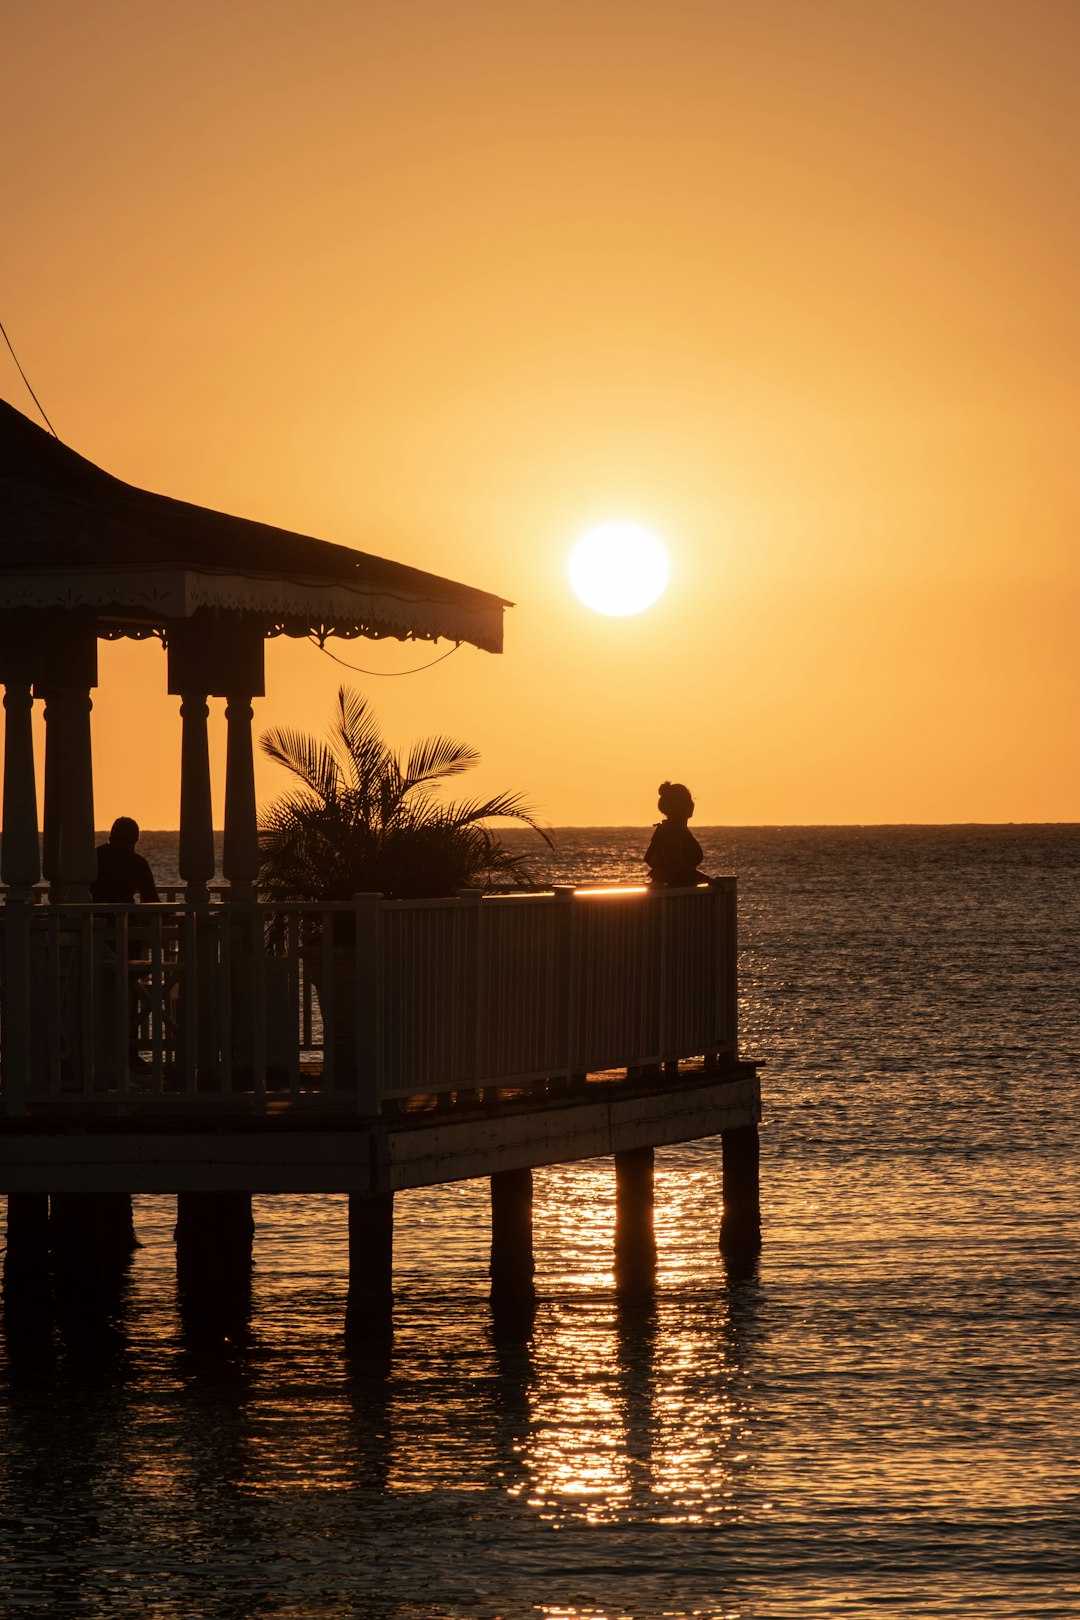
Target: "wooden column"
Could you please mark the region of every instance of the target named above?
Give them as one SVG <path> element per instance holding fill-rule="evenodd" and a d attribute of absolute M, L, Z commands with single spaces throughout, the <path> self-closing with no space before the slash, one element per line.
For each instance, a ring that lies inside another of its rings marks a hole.
<path fill-rule="evenodd" d="M 179 871 L 186 884 L 185 897 L 190 904 L 209 900 L 208 885 L 215 875 L 216 863 L 213 834 L 212 803 L 207 723 L 209 711 L 205 692 L 186 692 L 182 695 L 181 712 L 182 726 L 179 860 Z"/>
<path fill-rule="evenodd" d="M 230 883 L 231 897 L 239 901 L 252 898 L 259 870 L 258 832 L 252 745 L 252 725 L 253 713 L 250 696 L 230 695 L 226 705 L 227 743 L 223 862 L 223 873 Z"/>
<path fill-rule="evenodd" d="M 60 881 L 61 811 L 63 799 L 63 760 L 65 745 L 63 736 L 65 713 L 60 693 L 55 687 L 44 690 L 45 753 L 44 775 L 42 872 L 49 885 L 49 900 L 55 903 L 63 899 Z"/>
<path fill-rule="evenodd" d="M 227 743 L 222 870 L 235 900 L 251 899 L 259 868 L 258 837 L 252 745 L 252 699 L 265 691 L 263 620 L 242 615 L 209 615 L 200 611 L 188 619 L 171 621 L 167 627 L 168 691 L 182 697 L 184 780 L 190 796 L 193 873 L 189 881 L 202 885 L 213 872 L 213 858 L 207 859 L 206 841 L 210 820 L 208 772 L 204 778 L 204 694 L 226 698 Z"/>
<path fill-rule="evenodd" d="M 32 731 L 32 700 L 29 682 L 7 684 L 4 702 L 5 712 L 3 818 L 0 876 L 8 886 L 3 953 L 3 1093 L 2 1112 L 11 1118 L 25 1113 L 29 1079 L 31 1040 L 31 1008 L 29 930 L 34 886 L 40 875 L 37 810 Z"/>
<path fill-rule="evenodd" d="M 346 1336 L 355 1344 L 377 1347 L 391 1340 L 393 1331 L 393 1289 L 392 1266 L 393 1236 L 393 1192 L 367 1194 L 353 1193 L 349 1195 L 349 1284 L 345 1326 Z"/>
<path fill-rule="evenodd" d="M 759 1134 L 755 1124 L 722 1131 L 723 1208 L 720 1235 L 720 1249 L 725 1256 L 736 1261 L 752 1260 L 761 1248 L 760 1189 L 759 1161 L 760 1157 Z"/>
<path fill-rule="evenodd" d="M 648 1293 L 655 1286 L 657 1251 L 654 1229 L 654 1150 L 650 1145 L 615 1153 L 616 1188 L 615 1281 L 620 1293 Z"/>
<path fill-rule="evenodd" d="M 96 878 L 96 862 L 91 735 L 91 694 L 97 683 L 97 616 L 90 610 L 58 610 L 35 621 L 31 642 L 34 696 L 45 698 L 44 874 L 50 884 L 50 900 L 90 900 L 90 886 Z"/>
<path fill-rule="evenodd" d="M 64 693 L 64 701 L 69 710 L 65 731 L 64 797 L 61 818 L 60 880 L 67 900 L 89 902 L 97 871 L 92 760 L 91 722 L 92 701 L 89 690 L 73 690 Z"/>
<path fill-rule="evenodd" d="M 32 728 L 32 697 L 30 681 L 6 684 L 4 700 L 5 721 L 2 843 L 0 847 L 0 874 L 12 898 L 29 897 L 40 876 L 39 835 Z"/>
<path fill-rule="evenodd" d="M 46 690 L 45 827 L 45 871 L 50 880 L 50 900 L 89 901 L 97 872 L 90 717 L 92 706 L 89 688 L 50 687 Z"/>
<path fill-rule="evenodd" d="M 531 1168 L 497 1171 L 490 1176 L 491 1216 L 491 1250 L 490 1254 L 491 1302 L 493 1308 L 501 1317 L 530 1319 L 536 1303 L 534 1280 L 533 1229 L 533 1181 Z"/>

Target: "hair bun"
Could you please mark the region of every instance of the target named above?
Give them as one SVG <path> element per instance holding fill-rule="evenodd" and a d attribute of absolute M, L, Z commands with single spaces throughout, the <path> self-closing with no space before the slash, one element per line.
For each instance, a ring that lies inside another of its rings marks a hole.
<path fill-rule="evenodd" d="M 684 784 L 665 781 L 660 786 L 658 793 L 658 807 L 663 814 L 690 817 L 694 811 L 694 802 L 688 788 Z"/>

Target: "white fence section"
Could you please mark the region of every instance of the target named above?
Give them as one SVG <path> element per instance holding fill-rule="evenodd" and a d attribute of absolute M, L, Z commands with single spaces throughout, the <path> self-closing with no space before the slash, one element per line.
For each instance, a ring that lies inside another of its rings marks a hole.
<path fill-rule="evenodd" d="M 723 878 L 698 889 L 568 889 L 534 894 L 466 895 L 450 900 L 391 901 L 372 894 L 338 905 L 40 906 L 12 901 L 1 909 L 0 1113 L 12 1117 L 70 1107 L 130 1115 L 155 1110 L 269 1109 L 286 1100 L 374 1113 L 385 1100 L 481 1088 L 532 1087 L 602 1070 L 648 1068 L 690 1057 L 736 1056 L 736 880 Z"/>

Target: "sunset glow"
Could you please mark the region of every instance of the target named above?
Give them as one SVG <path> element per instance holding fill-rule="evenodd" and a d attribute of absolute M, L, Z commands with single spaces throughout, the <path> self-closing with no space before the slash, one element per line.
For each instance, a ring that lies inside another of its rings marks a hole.
<path fill-rule="evenodd" d="M 1080 701 L 1080 577 L 1074 383 L 1080 364 L 1073 195 L 1080 133 L 1080 8 L 993 0 L 981 5 L 546 3 L 274 8 L 200 1 L 175 9 L 64 4 L 17 8 L 7 50 L 4 322 L 57 432 L 90 460 L 141 486 L 376 553 L 510 598 L 504 658 L 466 648 L 427 674 L 367 682 L 388 735 L 467 735 L 483 757 L 476 792 L 518 786 L 557 824 L 646 823 L 669 759 L 689 760 L 699 823 L 1069 820 L 1080 816 L 1080 757 L 1070 742 Z M 146 825 L 176 826 L 180 721 L 157 645 L 103 644 L 93 720 L 99 824 L 130 810 Z M 678 550 L 669 589 L 630 626 L 602 610 L 584 615 L 567 589 L 563 558 L 592 515 L 639 514 Z M 309 643 L 274 640 L 255 725 L 305 725 L 329 707 L 341 670 Z M 335 649 L 354 665 L 389 674 L 427 661 L 406 648 L 366 642 Z M 35 409 L 7 353 L 0 351 L 0 394 L 30 415 Z M 260 797 L 280 792 L 279 772 L 258 760 Z"/>

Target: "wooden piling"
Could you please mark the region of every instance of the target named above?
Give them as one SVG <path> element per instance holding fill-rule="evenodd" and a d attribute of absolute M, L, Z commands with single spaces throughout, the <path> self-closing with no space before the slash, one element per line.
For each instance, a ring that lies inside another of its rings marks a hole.
<path fill-rule="evenodd" d="M 53 1193 L 49 1201 L 48 1230 L 54 1265 L 107 1270 L 124 1264 L 137 1246 L 130 1194 L 97 1191 Z"/>
<path fill-rule="evenodd" d="M 615 1153 L 616 1193 L 615 1259 L 615 1282 L 620 1293 L 648 1293 L 655 1285 L 657 1252 L 654 1229 L 654 1148 L 643 1146 Z"/>
<path fill-rule="evenodd" d="M 393 1333 L 393 1192 L 349 1195 L 349 1284 L 345 1326 L 346 1336 L 353 1347 L 378 1347 L 388 1343 Z"/>
<path fill-rule="evenodd" d="M 761 1248 L 760 1184 L 760 1148 L 757 1124 L 750 1124 L 721 1132 L 722 1149 L 723 1205 L 720 1234 L 720 1250 L 729 1259 L 742 1260 L 755 1256 Z"/>
<path fill-rule="evenodd" d="M 531 1168 L 496 1171 L 490 1177 L 491 1215 L 491 1249 L 490 1253 L 491 1303 L 493 1309 L 502 1320 L 524 1322 L 530 1319 L 536 1303 L 534 1280 L 533 1231 L 533 1181 Z"/>
<path fill-rule="evenodd" d="M 177 1197 L 177 1219 L 175 1229 L 177 1283 L 183 1341 L 190 1350 L 226 1342 L 241 1343 L 249 1332 L 254 1226 L 250 1193 L 230 1190 L 180 1192 Z"/>
<path fill-rule="evenodd" d="M 51 1316 L 52 1302 L 49 1249 L 49 1202 L 48 1193 L 9 1193 L 7 1199 L 6 1244 L 2 1282 L 2 1296 L 5 1309 L 4 1329 L 7 1336 L 28 1332 L 40 1334 Z"/>
<path fill-rule="evenodd" d="M 49 1200 L 47 1192 L 9 1193 L 7 1197 L 7 1210 L 5 1267 L 17 1270 L 47 1265 L 49 1244 Z"/>
<path fill-rule="evenodd" d="M 218 1282 L 251 1273 L 254 1227 L 250 1193 L 236 1191 L 180 1192 L 177 1198 L 177 1219 L 174 1234 L 176 1245 L 178 1279 L 182 1287 L 197 1287 L 204 1282 Z"/>

